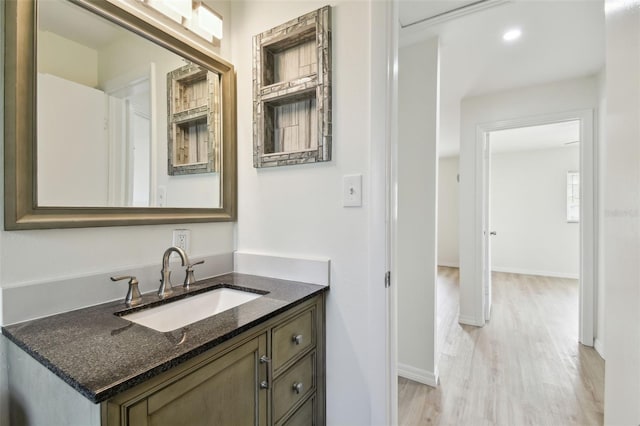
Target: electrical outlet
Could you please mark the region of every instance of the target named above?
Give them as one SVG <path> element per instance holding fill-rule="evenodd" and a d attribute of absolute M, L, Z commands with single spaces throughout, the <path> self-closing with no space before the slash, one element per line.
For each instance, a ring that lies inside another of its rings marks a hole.
<path fill-rule="evenodd" d="M 190 229 L 175 229 L 173 232 L 173 246 L 183 249 L 189 255 L 190 247 Z"/>

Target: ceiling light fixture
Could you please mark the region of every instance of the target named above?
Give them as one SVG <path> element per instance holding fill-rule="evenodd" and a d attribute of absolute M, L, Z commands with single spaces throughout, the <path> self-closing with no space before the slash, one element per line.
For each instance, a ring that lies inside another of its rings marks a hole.
<path fill-rule="evenodd" d="M 519 28 L 515 28 L 507 31 L 503 34 L 503 40 L 507 42 L 512 42 L 520 38 L 522 34 L 522 32 Z"/>
<path fill-rule="evenodd" d="M 223 23 L 222 19 L 218 14 L 198 0 L 139 0 L 181 25 L 209 42 L 213 43 L 217 40 L 221 40 L 223 35 Z"/>
<path fill-rule="evenodd" d="M 210 40 L 213 38 L 221 40 L 223 36 L 223 22 L 220 16 L 218 15 L 211 9 L 202 3 L 196 3 L 196 7 L 194 9 L 194 16 L 188 28 L 204 38 Z"/>
<path fill-rule="evenodd" d="M 173 0 L 169 1 L 165 0 L 146 0 L 146 4 L 147 4 L 159 12 L 180 24 L 181 24 L 183 19 L 191 15 L 191 11 L 192 5 L 191 0 Z"/>

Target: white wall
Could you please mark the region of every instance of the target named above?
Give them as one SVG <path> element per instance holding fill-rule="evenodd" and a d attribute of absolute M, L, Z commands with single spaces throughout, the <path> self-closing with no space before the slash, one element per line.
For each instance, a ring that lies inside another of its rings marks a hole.
<path fill-rule="evenodd" d="M 477 210 L 478 206 L 476 198 L 477 184 L 474 177 L 478 159 L 481 152 L 476 145 L 476 131 L 479 124 L 539 116 L 548 114 L 596 108 L 598 104 L 597 93 L 597 82 L 595 77 L 586 77 L 505 91 L 486 95 L 463 99 L 461 106 L 460 194 L 459 240 L 460 248 L 460 320 L 472 324 L 484 324 L 483 305 L 477 302 L 482 300 L 482 289 L 476 278 L 480 276 L 481 264 L 482 212 Z"/>
<path fill-rule="evenodd" d="M 605 5 L 606 15 L 606 124 L 604 207 L 604 228 L 606 296 L 605 346 L 606 350 L 605 393 L 605 425 L 640 425 L 640 265 L 640 193 L 638 189 L 640 180 L 640 128 L 637 121 L 640 114 L 640 10 L 636 3 L 607 0 Z"/>
<path fill-rule="evenodd" d="M 579 156 L 578 147 L 564 150 L 543 150 L 492 154 L 492 195 L 493 229 L 499 233 L 493 240 L 492 251 L 492 269 L 496 270 L 564 277 L 577 277 L 579 262 L 579 228 L 577 224 L 569 224 L 564 220 L 565 194 L 563 175 L 567 170 L 579 170 Z M 438 265 L 459 267 L 458 206 L 459 185 L 457 178 L 459 163 L 458 157 L 440 157 L 438 188 Z M 534 214 L 529 206 L 537 203 L 545 215 Z M 540 199 L 534 202 L 531 197 L 536 190 Z M 542 161 L 546 168 L 540 168 L 537 161 Z M 540 250 L 540 246 L 550 250 Z"/>
<path fill-rule="evenodd" d="M 435 309 L 436 255 L 437 190 L 438 157 L 437 153 L 438 125 L 439 72 L 438 39 L 434 38 L 399 49 L 398 71 L 398 192 L 397 237 L 398 357 L 398 375 L 434 386 L 437 382 L 435 337 L 436 319 Z"/>
<path fill-rule="evenodd" d="M 492 240 L 492 270 L 497 271 L 574 278 L 579 277 L 579 224 L 566 222 L 566 172 L 579 170 L 579 147 L 575 146 L 569 147 L 524 151 L 496 153 L 491 155 L 491 229 L 498 233 Z"/>
<path fill-rule="evenodd" d="M 437 236 L 438 241 L 437 250 L 438 265 L 442 266 L 459 267 L 459 262 L 458 228 L 459 202 L 459 184 L 457 178 L 459 171 L 459 159 L 457 155 L 449 157 L 440 157 L 438 169 L 438 213 Z"/>
<path fill-rule="evenodd" d="M 331 259 L 331 286 L 327 302 L 327 425 L 362 425 L 385 424 L 386 420 L 375 413 L 384 413 L 387 402 L 384 387 L 377 384 L 384 381 L 385 325 L 384 311 L 369 308 L 384 301 L 383 276 L 369 277 L 369 257 L 375 248 L 369 245 L 369 229 L 375 213 L 371 210 L 372 196 L 370 183 L 374 173 L 370 167 L 373 142 L 384 137 L 384 132 L 373 134 L 371 128 L 385 119 L 373 112 L 377 102 L 384 102 L 385 90 L 373 91 L 372 87 L 380 88 L 375 73 L 385 74 L 385 62 L 372 65 L 373 57 L 370 49 L 382 49 L 371 41 L 378 26 L 373 27 L 372 20 L 382 3 L 332 0 L 333 62 L 333 157 L 332 162 L 254 170 L 252 163 L 252 36 L 325 5 L 324 1 L 301 1 L 278 2 L 264 1 L 232 2 L 234 28 L 232 44 L 233 60 L 237 70 L 239 210 L 237 250 L 300 257 L 326 257 Z M 363 207 L 344 208 L 342 204 L 342 175 L 363 173 Z"/>

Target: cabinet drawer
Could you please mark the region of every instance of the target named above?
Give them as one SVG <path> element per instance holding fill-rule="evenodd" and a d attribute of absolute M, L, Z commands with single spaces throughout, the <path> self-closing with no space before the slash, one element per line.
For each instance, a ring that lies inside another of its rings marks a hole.
<path fill-rule="evenodd" d="M 315 413 L 316 407 L 316 398 L 314 394 L 287 419 L 282 423 L 277 426 L 309 426 L 316 425 L 316 417 Z"/>
<path fill-rule="evenodd" d="M 309 395 L 315 391 L 316 383 L 315 367 L 316 359 L 316 353 L 312 352 L 291 367 L 277 379 L 275 380 L 273 388 L 273 416 L 276 421 L 280 420 L 296 403 L 303 400 Z"/>
<path fill-rule="evenodd" d="M 291 319 L 279 327 L 273 328 L 272 340 L 273 350 L 272 355 L 274 372 L 276 370 L 291 359 L 315 345 L 316 338 L 315 333 L 316 328 L 314 323 L 315 313 L 315 309 L 312 308 Z"/>

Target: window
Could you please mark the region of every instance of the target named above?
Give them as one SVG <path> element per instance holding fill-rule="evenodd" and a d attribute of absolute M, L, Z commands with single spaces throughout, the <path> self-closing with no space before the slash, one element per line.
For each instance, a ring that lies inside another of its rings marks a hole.
<path fill-rule="evenodd" d="M 567 222 L 571 223 L 575 223 L 579 222 L 580 204 L 580 183 L 579 172 L 573 172 L 569 171 L 567 174 Z"/>

